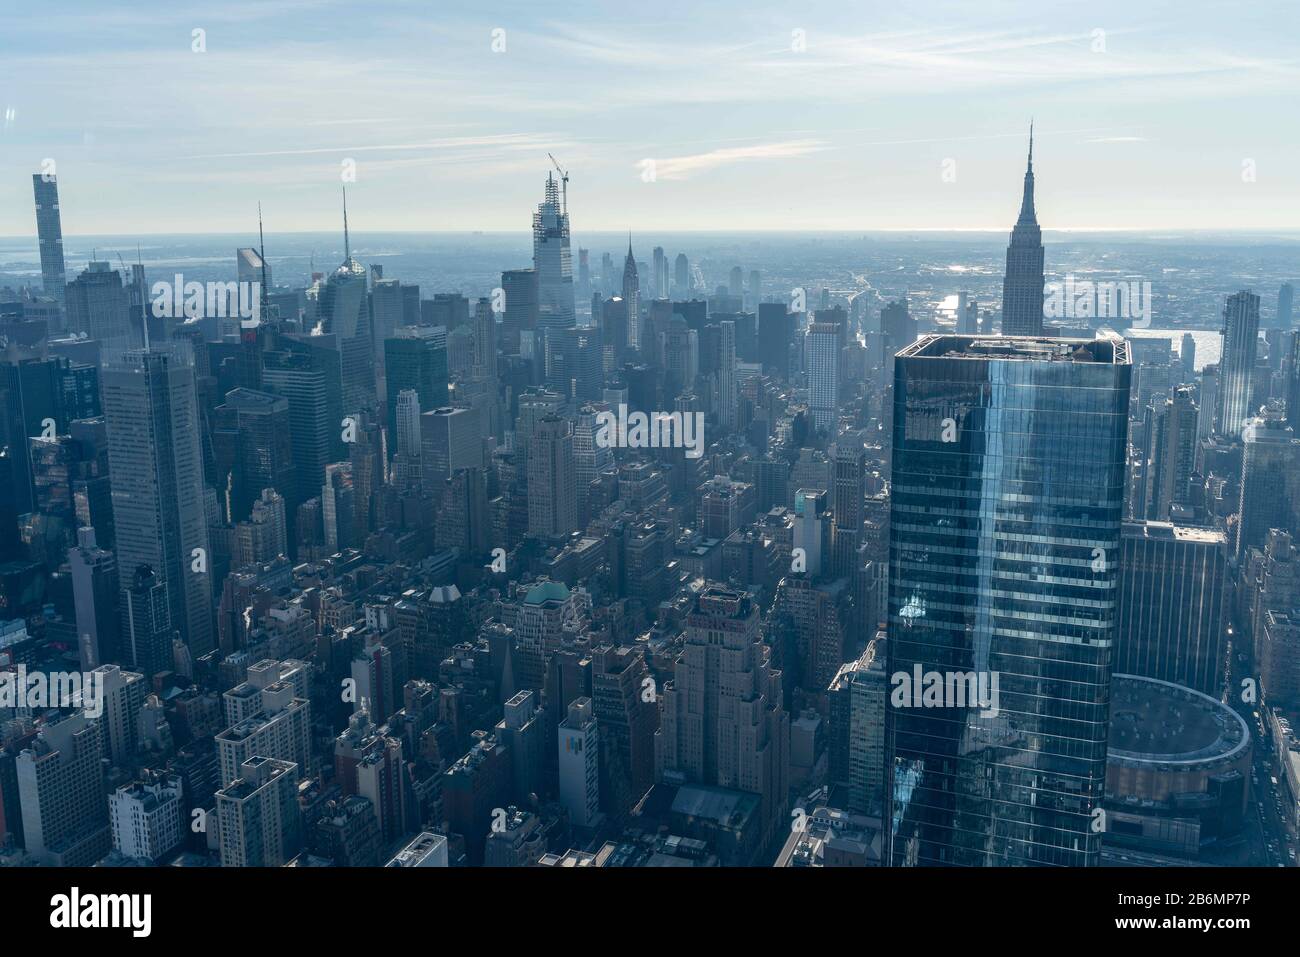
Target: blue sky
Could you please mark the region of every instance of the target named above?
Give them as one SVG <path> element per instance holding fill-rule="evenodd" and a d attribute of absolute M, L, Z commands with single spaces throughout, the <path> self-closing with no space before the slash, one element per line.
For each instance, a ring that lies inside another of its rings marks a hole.
<path fill-rule="evenodd" d="M 1292 3 L 977 3 L 715 2 L 594 3 L 334 2 L 330 0 L 140 3 L 114 9 L 102 1 L 32 5 L 3 1 L 0 11 L 0 235 L 34 234 L 30 174 L 54 159 L 68 234 L 248 231 L 260 199 L 273 231 L 335 230 L 343 161 L 355 162 L 349 214 L 355 230 L 526 230 L 553 152 L 571 172 L 570 205 L 575 230 L 1009 229 L 1018 207 L 1028 121 L 1036 118 L 1040 221 L 1050 229 L 1291 229 L 1300 225 L 1300 19 Z M 195 29 L 203 29 L 207 52 L 193 52 Z M 494 30 L 504 31 L 504 51 L 493 52 Z M 654 181 L 643 178 L 646 159 L 654 160 Z"/>

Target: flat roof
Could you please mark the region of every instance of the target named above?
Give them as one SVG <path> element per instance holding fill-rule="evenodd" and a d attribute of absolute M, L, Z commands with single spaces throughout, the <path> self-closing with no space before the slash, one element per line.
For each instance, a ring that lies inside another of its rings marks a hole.
<path fill-rule="evenodd" d="M 1086 339 L 1070 339 L 1041 336 L 982 336 L 932 334 L 921 337 L 911 345 L 898 352 L 897 358 L 917 357 L 986 360 L 1044 361 L 1104 364 L 1129 364 L 1129 352 L 1126 340 L 1108 338 Z"/>

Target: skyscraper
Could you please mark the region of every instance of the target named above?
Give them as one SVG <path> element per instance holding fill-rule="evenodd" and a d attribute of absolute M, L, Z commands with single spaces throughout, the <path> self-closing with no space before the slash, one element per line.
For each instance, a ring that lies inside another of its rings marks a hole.
<path fill-rule="evenodd" d="M 839 413 L 839 364 L 841 335 L 839 323 L 830 322 L 814 322 L 809 325 L 805 340 L 805 349 L 808 377 L 809 408 L 817 430 L 833 434 Z"/>
<path fill-rule="evenodd" d="M 351 254 L 347 220 L 346 199 L 344 195 L 344 224 L 345 258 L 342 264 L 331 274 L 320 292 L 318 308 L 322 332 L 332 334 L 339 359 L 343 413 L 350 415 L 374 409 L 377 402 L 375 372 L 375 345 L 372 334 L 370 312 L 367 300 L 367 274 L 365 269 Z"/>
<path fill-rule="evenodd" d="M 758 608 L 751 595 L 708 582 L 696 596 L 687 617 L 685 644 L 673 667 L 673 678 L 663 687 L 662 726 L 656 734 L 656 760 L 660 778 L 750 792 L 760 797 L 759 816 L 764 834 L 771 837 L 778 827 L 788 826 L 785 817 L 789 769 L 789 717 L 783 706 L 782 674 L 773 667 L 770 648 L 762 641 Z"/>
<path fill-rule="evenodd" d="M 1115 638 L 1130 371 L 1127 343 L 1122 340 L 994 339 L 929 334 L 899 354 L 895 367 L 891 503 L 888 666 L 893 687 L 887 715 L 888 833 L 893 863 L 901 865 L 1092 865 L 1098 862 L 1101 835 L 1091 826 L 1104 794 L 1109 673 Z M 939 700 L 923 697 L 911 680 L 939 675 Z M 984 690 L 980 695 L 955 693 L 973 684 Z"/>
<path fill-rule="evenodd" d="M 622 297 L 626 314 L 626 328 L 627 346 L 636 349 L 641 349 L 640 308 L 640 288 L 637 265 L 633 254 L 630 234 L 629 243 L 624 265 L 622 281 Z"/>
<path fill-rule="evenodd" d="M 119 570 L 124 585 L 141 565 L 151 568 L 167 588 L 172 622 L 196 657 L 213 649 L 211 594 L 211 558 L 204 504 L 204 491 L 194 370 L 179 348 L 170 351 L 131 351 L 103 372 L 103 405 L 106 419 Z"/>
<path fill-rule="evenodd" d="M 737 356 L 736 351 L 736 322 L 729 320 L 719 322 L 720 334 L 718 385 L 718 424 L 725 430 L 735 429 L 738 424 L 738 395 L 736 373 Z"/>
<path fill-rule="evenodd" d="M 1241 437 L 1243 428 L 1252 411 L 1249 406 L 1258 345 L 1259 309 L 1260 301 L 1258 296 L 1245 289 L 1227 298 L 1224 309 L 1219 374 L 1217 425 L 1220 434 L 1226 437 L 1236 439 Z"/>
<path fill-rule="evenodd" d="M 576 495 L 575 491 L 576 467 L 571 430 L 567 420 L 554 416 L 538 421 L 530 438 L 527 457 L 529 534 L 549 537 L 566 535 L 577 527 Z"/>
<path fill-rule="evenodd" d="M 385 353 L 387 410 L 389 435 L 388 448 L 391 455 L 398 451 L 398 409 L 400 392 L 411 389 L 417 394 L 419 410 L 427 411 L 446 406 L 449 398 L 449 380 L 446 330 L 442 327 L 404 327 L 382 343 Z"/>
<path fill-rule="evenodd" d="M 1300 440 L 1285 420 L 1273 418 L 1256 418 L 1247 424 L 1243 432 L 1242 467 L 1235 554 L 1241 561 L 1250 548 L 1263 546 L 1270 529 L 1276 528 L 1295 535 L 1300 532 Z"/>
<path fill-rule="evenodd" d="M 561 208 L 559 186 L 552 175 L 548 173 L 544 198 L 533 217 L 533 239 L 534 267 L 537 277 L 538 305 L 538 326 L 542 328 L 565 328 L 575 324 L 575 306 L 570 245 L 570 226 L 566 208 Z"/>
<path fill-rule="evenodd" d="M 45 724 L 30 746 L 19 754 L 16 761 L 18 793 L 21 801 L 25 851 L 42 865 L 84 867 L 95 864 L 108 852 L 111 841 L 107 802 L 103 791 L 102 729 L 78 710 L 61 714 Z"/>
<path fill-rule="evenodd" d="M 121 274 L 111 268 L 108 262 L 92 261 L 74 281 L 66 286 L 66 307 L 65 328 L 72 332 L 82 333 L 100 342 L 104 350 L 111 352 L 140 347 L 143 343 L 143 334 L 137 318 L 133 320 L 131 287 L 123 283 Z"/>
<path fill-rule="evenodd" d="M 39 173 L 32 176 L 34 193 L 43 290 L 46 296 L 55 300 L 62 309 L 64 305 L 66 278 L 61 225 L 61 216 L 56 175 L 50 173 Z"/>
<path fill-rule="evenodd" d="M 1034 203 L 1034 179 L 1032 163 L 1033 133 L 1031 124 L 1028 160 L 1024 179 L 1022 203 L 1018 219 L 1013 229 L 1007 252 L 1002 301 L 1002 334 L 1006 336 L 1041 336 L 1043 329 L 1044 254 L 1040 227 L 1036 219 Z"/>
<path fill-rule="evenodd" d="M 1227 573 L 1227 550 L 1223 532 L 1211 529 L 1178 527 L 1162 522 L 1125 523 L 1122 530 L 1121 583 L 1118 612 L 1119 627 L 1112 671 L 1174 682 L 1217 698 L 1222 694 L 1227 650 L 1225 629 L 1225 585 Z"/>

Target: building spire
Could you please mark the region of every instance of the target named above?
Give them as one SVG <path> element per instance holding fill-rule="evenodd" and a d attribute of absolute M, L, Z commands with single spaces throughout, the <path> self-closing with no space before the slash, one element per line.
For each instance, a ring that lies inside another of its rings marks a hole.
<path fill-rule="evenodd" d="M 1018 219 L 1018 223 L 1036 224 L 1036 215 L 1034 203 L 1034 177 L 1032 164 L 1033 142 L 1033 121 L 1031 120 L 1027 166 L 1024 179 L 1022 205 Z"/>
<path fill-rule="evenodd" d="M 260 315 L 259 320 L 269 317 L 268 300 L 268 291 L 262 215 L 261 205 L 259 200 L 258 205 L 259 231 L 259 253 L 261 277 Z"/>
<path fill-rule="evenodd" d="M 351 259 L 350 252 L 350 244 L 347 215 L 346 200 L 346 186 L 342 186 L 343 200 L 343 219 L 345 246 L 345 264 Z"/>

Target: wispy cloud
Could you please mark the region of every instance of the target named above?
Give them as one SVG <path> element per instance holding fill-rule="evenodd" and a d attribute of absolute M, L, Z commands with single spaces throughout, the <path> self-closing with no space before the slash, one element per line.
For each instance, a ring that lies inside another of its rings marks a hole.
<path fill-rule="evenodd" d="M 636 166 L 641 170 L 652 169 L 654 178 L 658 180 L 683 180 L 725 166 L 758 160 L 787 159 L 806 155 L 828 149 L 827 145 L 817 140 L 796 140 L 741 147 L 724 148 L 687 156 L 642 159 Z"/>

